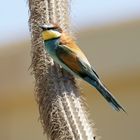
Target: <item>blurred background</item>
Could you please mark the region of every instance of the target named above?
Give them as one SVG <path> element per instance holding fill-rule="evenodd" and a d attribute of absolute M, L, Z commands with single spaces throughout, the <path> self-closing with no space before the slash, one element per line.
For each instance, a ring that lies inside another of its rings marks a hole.
<path fill-rule="evenodd" d="M 95 124 L 96 132 L 98 136 L 97 138 L 101 136 L 101 140 L 125 140 L 140 139 L 139 131 L 140 131 L 140 73 L 140 1 L 138 0 L 96 0 L 89 0 L 83 1 L 79 0 L 71 1 L 72 5 L 71 7 L 72 13 L 71 13 L 73 29 L 78 43 L 87 55 L 89 60 L 98 72 L 101 78 L 115 96 L 127 110 L 128 115 L 121 112 L 119 113 L 115 112 L 103 99 L 97 92 L 97 91 L 82 81 L 80 81 L 82 92 L 87 101 L 91 118 Z M 39 118 L 38 107 L 35 101 L 34 94 L 34 80 L 30 73 L 29 67 L 31 63 L 30 48 L 30 34 L 28 28 L 28 6 L 25 0 L 16 0 L 12 1 L 2 1 L 0 5 L 0 18 L 1 16 L 0 29 L 1 34 L 0 39 L 0 140 L 32 140 L 30 139 L 39 140 L 46 140 L 46 136 L 43 134 L 43 130 L 38 118 Z"/>

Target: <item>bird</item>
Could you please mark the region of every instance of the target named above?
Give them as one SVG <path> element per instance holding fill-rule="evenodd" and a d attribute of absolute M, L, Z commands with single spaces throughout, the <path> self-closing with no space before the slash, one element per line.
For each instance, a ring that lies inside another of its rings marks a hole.
<path fill-rule="evenodd" d="M 58 64 L 64 69 L 73 75 L 77 77 L 82 79 L 98 90 L 98 91 L 106 100 L 116 111 L 122 111 L 126 112 L 124 108 L 122 107 L 111 93 L 101 81 L 100 78 L 93 67 L 90 64 L 86 56 L 85 55 L 76 43 L 74 39 L 71 36 L 64 32 L 60 26 L 56 24 L 42 24 L 44 25 L 39 25 L 42 30 L 41 31 L 42 38 L 44 43 L 45 49 L 53 60 Z"/>

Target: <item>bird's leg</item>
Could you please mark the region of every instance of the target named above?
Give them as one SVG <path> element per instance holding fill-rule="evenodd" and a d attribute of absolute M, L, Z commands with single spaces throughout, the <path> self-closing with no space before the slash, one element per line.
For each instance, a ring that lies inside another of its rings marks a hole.
<path fill-rule="evenodd" d="M 66 70 L 61 67 L 61 65 L 58 66 L 60 66 L 62 73 L 60 76 L 59 74 L 58 81 L 59 79 L 64 81 L 65 82 L 70 81 L 68 80 L 73 81 L 74 79 L 70 74 L 70 73 L 66 71 Z M 57 64 L 58 65 L 57 63 L 56 65 L 54 65 L 55 68 Z"/>
<path fill-rule="evenodd" d="M 62 69 L 62 77 L 64 81 L 74 80 L 73 79 L 73 77 L 69 75 L 71 74 L 69 73 L 64 69 Z"/>

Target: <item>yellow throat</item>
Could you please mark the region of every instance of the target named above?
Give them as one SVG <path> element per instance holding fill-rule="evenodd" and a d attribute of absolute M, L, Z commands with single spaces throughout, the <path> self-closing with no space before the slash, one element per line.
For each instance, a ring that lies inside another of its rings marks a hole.
<path fill-rule="evenodd" d="M 43 40 L 48 40 L 60 37 L 61 35 L 62 34 L 57 31 L 51 30 L 47 30 L 42 32 L 42 36 Z"/>

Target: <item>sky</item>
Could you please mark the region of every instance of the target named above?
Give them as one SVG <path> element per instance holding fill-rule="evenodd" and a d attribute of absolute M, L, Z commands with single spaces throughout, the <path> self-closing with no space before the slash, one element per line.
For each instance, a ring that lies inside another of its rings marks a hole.
<path fill-rule="evenodd" d="M 127 20 L 138 19 L 140 19 L 140 0 L 85 0 L 71 0 L 71 8 L 72 22 L 76 29 L 84 28 L 90 25 L 94 27 L 104 26 L 108 24 L 120 22 L 123 22 Z M 25 37 L 29 36 L 28 23 L 28 7 L 27 0 L 15 0 L 11 1 L 1 1 L 0 8 L 0 18 L 1 16 L 0 25 L 0 30 L 1 34 L 0 39 L 0 44 L 3 43 L 7 43 L 7 39 L 9 41 L 13 41 L 13 40 L 17 41 L 17 39 L 21 39 Z"/>

